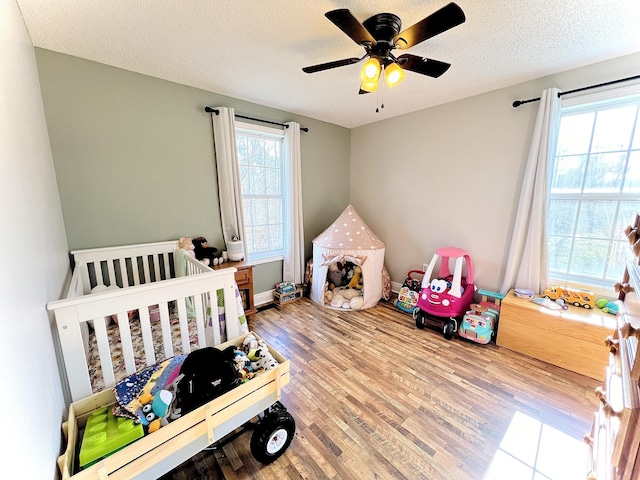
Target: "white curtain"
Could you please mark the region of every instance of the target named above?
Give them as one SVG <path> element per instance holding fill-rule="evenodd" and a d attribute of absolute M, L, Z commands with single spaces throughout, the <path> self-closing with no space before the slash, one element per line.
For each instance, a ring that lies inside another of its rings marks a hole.
<path fill-rule="evenodd" d="M 243 249 L 246 259 L 245 228 L 242 201 L 241 186 L 236 144 L 235 127 L 235 116 L 233 108 L 221 107 L 216 107 L 220 114 L 211 113 L 212 118 L 218 181 L 218 188 L 222 227 L 224 239 L 227 244 L 231 241 L 234 236 L 239 238 L 243 243 Z"/>
<path fill-rule="evenodd" d="M 289 225 L 285 233 L 285 250 L 283 266 L 283 280 L 292 281 L 297 284 L 302 283 L 305 271 L 304 246 L 301 170 L 300 139 L 300 125 L 295 122 L 288 122 L 285 131 L 284 151 L 285 177 L 287 179 L 288 201 L 286 206 L 285 217 L 289 219 Z"/>
<path fill-rule="evenodd" d="M 525 288 L 540 294 L 548 285 L 548 256 L 546 223 L 547 219 L 548 196 L 550 177 L 550 168 L 555 156 L 560 115 L 561 102 L 558 96 L 559 90 L 552 87 L 542 93 L 521 191 L 501 292 L 505 293 L 512 288 Z"/>

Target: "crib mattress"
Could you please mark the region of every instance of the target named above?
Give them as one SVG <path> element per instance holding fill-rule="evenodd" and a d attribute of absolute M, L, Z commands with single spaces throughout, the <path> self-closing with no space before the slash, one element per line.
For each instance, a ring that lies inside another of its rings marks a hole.
<path fill-rule="evenodd" d="M 61 425 L 67 441 L 66 450 L 58 459 L 62 480 L 111 479 L 156 478 L 169 471 L 210 445 L 244 424 L 279 400 L 281 395 L 281 388 L 290 382 L 290 362 L 269 345 L 270 351 L 279 364 L 275 369 L 266 371 L 223 395 L 124 448 L 82 471 L 77 471 L 77 446 L 80 441 L 80 432 L 91 412 L 115 404 L 115 398 L 111 388 L 70 404 L 68 420 Z M 240 346 L 246 335 L 242 335 L 217 347 L 223 349 L 231 345 Z"/>

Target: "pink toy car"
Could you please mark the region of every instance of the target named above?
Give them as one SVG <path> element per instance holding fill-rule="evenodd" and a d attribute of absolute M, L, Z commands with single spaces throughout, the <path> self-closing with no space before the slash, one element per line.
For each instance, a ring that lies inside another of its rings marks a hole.
<path fill-rule="evenodd" d="M 447 247 L 437 249 L 424 275 L 416 309 L 413 313 L 417 328 L 423 329 L 427 320 L 438 323 L 444 322 L 443 329 L 443 334 L 446 339 L 451 339 L 458 330 L 459 323 L 458 319 L 464 315 L 473 301 L 475 289 L 473 281 L 473 266 L 469 254 L 464 250 L 454 247 Z M 436 263 L 440 259 L 439 275 L 435 278 L 431 279 Z M 450 272 L 450 259 L 455 261 L 453 273 Z M 466 264 L 466 276 L 462 276 L 464 264 Z"/>

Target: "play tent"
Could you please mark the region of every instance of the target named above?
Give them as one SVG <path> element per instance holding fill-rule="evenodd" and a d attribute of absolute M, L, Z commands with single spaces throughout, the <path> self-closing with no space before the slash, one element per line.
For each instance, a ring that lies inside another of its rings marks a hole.
<path fill-rule="evenodd" d="M 383 295 L 383 285 L 382 274 L 384 267 L 385 244 L 372 232 L 355 210 L 351 204 L 339 216 L 332 225 L 313 240 L 313 272 L 311 292 L 311 299 L 320 305 L 324 305 L 327 276 L 329 266 L 334 263 L 350 262 L 361 267 L 362 287 L 364 301 L 360 309 L 369 308 L 375 306 Z"/>

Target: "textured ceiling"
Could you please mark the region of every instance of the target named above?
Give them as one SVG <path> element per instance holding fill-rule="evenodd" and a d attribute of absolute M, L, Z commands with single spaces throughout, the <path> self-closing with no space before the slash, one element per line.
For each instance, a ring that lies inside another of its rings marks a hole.
<path fill-rule="evenodd" d="M 392 12 L 401 18 L 404 29 L 444 6 L 449 0 L 332 1 L 328 0 L 191 0 L 187 1 L 165 0 L 144 1 L 122 0 L 17 0 L 35 46 L 87 59 L 302 115 L 350 128 L 582 66 L 640 51 L 640 0 L 460 0 L 456 2 L 465 12 L 467 22 L 399 53 L 409 53 L 451 63 L 452 67 L 438 79 L 409 72 L 405 81 L 394 89 L 380 88 L 378 94 L 358 95 L 360 63 L 312 74 L 303 73 L 301 67 L 362 55 L 365 51 L 323 16 L 329 10 L 347 7 L 360 22 L 377 13 Z M 375 112 L 378 101 L 386 106 L 379 113 Z"/>

